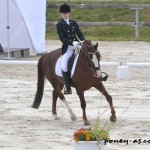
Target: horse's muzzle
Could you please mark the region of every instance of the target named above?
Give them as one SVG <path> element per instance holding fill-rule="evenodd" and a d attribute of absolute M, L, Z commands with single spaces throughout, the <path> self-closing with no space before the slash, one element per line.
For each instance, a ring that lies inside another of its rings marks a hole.
<path fill-rule="evenodd" d="M 99 78 L 102 76 L 101 70 L 97 70 L 94 75 L 94 77 Z"/>

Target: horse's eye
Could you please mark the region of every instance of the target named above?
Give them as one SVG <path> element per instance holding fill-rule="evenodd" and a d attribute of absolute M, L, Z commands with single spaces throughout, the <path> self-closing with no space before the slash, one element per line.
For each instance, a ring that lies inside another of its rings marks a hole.
<path fill-rule="evenodd" d="M 93 59 L 93 55 L 91 54 L 88 55 L 89 59 Z"/>

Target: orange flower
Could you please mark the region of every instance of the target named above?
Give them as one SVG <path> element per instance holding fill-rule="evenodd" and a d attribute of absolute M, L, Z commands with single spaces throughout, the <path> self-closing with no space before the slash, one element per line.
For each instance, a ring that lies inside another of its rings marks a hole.
<path fill-rule="evenodd" d="M 94 126 L 88 129 L 81 128 L 79 129 L 75 132 L 74 133 L 74 139 L 76 142 L 81 141 L 95 141 L 106 140 L 110 139 L 109 132 L 109 128 L 106 123 L 102 129 L 100 125 L 100 121 L 99 116 L 96 121 Z"/>
<path fill-rule="evenodd" d="M 87 132 L 85 131 L 84 130 L 82 134 L 85 135 L 86 135 Z"/>
<path fill-rule="evenodd" d="M 79 141 L 78 137 L 74 137 L 74 139 L 77 143 Z"/>

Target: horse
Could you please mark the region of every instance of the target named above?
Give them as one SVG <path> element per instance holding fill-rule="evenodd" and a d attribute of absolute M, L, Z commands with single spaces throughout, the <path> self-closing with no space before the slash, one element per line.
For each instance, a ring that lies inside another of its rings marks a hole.
<path fill-rule="evenodd" d="M 106 99 L 110 106 L 111 112 L 110 121 L 115 123 L 116 119 L 115 110 L 113 104 L 111 95 L 109 94 L 108 93 L 103 84 L 101 80 L 100 69 L 100 62 L 101 56 L 99 51 L 98 50 L 98 43 L 94 44 L 92 44 L 92 42 L 85 40 L 82 44 L 76 66 L 75 71 L 71 79 L 71 86 L 75 88 L 80 100 L 80 104 L 83 112 L 83 116 L 84 125 L 90 125 L 89 121 L 86 115 L 86 103 L 84 95 L 84 91 L 88 90 L 92 87 L 94 87 L 104 95 Z M 44 89 L 44 84 L 45 76 L 47 79 L 51 84 L 53 88 L 52 97 L 52 114 L 56 119 L 58 118 L 56 109 L 57 99 L 59 98 L 63 101 L 67 108 L 71 118 L 74 121 L 78 119 L 69 106 L 62 92 L 62 90 L 64 86 L 63 78 L 55 74 L 55 66 L 58 59 L 61 55 L 61 48 L 60 48 L 41 56 L 38 62 L 38 74 L 37 89 L 34 101 L 31 107 L 37 109 L 38 109 L 42 100 L 43 93 Z"/>

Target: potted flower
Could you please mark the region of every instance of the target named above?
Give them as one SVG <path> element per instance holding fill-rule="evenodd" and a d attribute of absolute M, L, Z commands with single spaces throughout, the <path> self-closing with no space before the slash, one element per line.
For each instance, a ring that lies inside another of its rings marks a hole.
<path fill-rule="evenodd" d="M 109 132 L 109 128 L 105 122 L 105 126 L 104 124 L 103 129 L 100 125 L 100 121 L 99 117 L 98 117 L 95 123 L 92 127 L 87 129 L 88 128 L 84 128 L 78 129 L 78 130 L 74 132 L 74 150 L 106 150 L 105 140 L 109 140 L 110 139 Z"/>

